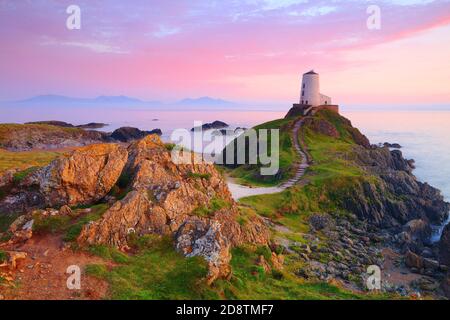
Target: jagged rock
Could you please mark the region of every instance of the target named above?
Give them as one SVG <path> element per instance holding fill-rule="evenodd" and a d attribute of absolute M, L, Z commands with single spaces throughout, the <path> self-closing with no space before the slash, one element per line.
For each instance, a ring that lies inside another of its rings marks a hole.
<path fill-rule="evenodd" d="M 56 206 L 69 205 L 89 204 L 99 200 L 105 196 L 111 189 L 118 179 L 127 160 L 128 155 L 126 149 L 118 145 L 112 144 L 99 144 L 81 148 L 73 152 L 68 157 L 60 157 L 47 166 L 37 171 L 26 178 L 22 185 L 24 187 L 33 188 L 37 189 L 44 199 L 44 205 L 52 207 Z"/>
<path fill-rule="evenodd" d="M 128 246 L 128 235 L 130 230 L 138 235 L 150 234 L 169 235 L 174 236 L 177 250 L 188 256 L 200 255 L 208 261 L 209 267 L 208 283 L 219 277 L 229 277 L 230 271 L 229 262 L 231 258 L 230 247 L 245 243 L 268 244 L 269 232 L 262 220 L 255 216 L 249 218 L 249 223 L 241 226 L 237 221 L 239 211 L 236 204 L 233 200 L 223 177 L 216 170 L 213 165 L 200 161 L 196 164 L 175 164 L 172 160 L 171 155 L 158 136 L 152 135 L 130 145 L 128 149 L 128 161 L 124 169 L 124 175 L 130 177 L 129 186 L 130 191 L 125 198 L 112 205 L 103 215 L 101 219 L 84 227 L 78 239 L 79 244 L 105 244 L 123 248 Z M 194 211 L 199 208 L 210 212 L 197 216 Z M 212 202 L 220 203 L 219 207 L 212 209 Z M 192 174 L 197 172 L 198 178 Z"/>

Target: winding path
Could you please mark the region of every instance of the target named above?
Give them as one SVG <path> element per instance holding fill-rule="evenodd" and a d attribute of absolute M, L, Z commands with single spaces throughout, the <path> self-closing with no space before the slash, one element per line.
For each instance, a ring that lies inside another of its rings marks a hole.
<path fill-rule="evenodd" d="M 294 163 L 295 170 L 295 174 L 292 178 L 278 186 L 272 187 L 250 187 L 241 185 L 234 182 L 230 179 L 227 183 L 231 193 L 234 199 L 237 200 L 242 198 L 251 196 L 268 194 L 279 193 L 293 186 L 299 182 L 304 175 L 306 170 L 309 166 L 309 162 L 308 157 L 302 149 L 301 144 L 299 140 L 299 132 L 304 122 L 305 118 L 303 118 L 296 122 L 292 130 L 292 138 L 294 144 L 294 148 L 299 156 L 300 161 Z"/>

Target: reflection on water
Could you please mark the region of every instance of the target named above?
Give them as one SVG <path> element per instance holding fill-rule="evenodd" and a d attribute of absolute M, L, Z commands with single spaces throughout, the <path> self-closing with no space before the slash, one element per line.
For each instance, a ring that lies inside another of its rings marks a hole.
<path fill-rule="evenodd" d="M 419 179 L 441 189 L 447 201 L 450 201 L 450 111 L 354 111 L 342 113 L 357 127 L 368 136 L 372 143 L 387 142 L 392 142 L 400 143 L 403 147 L 402 151 L 407 158 L 415 159 L 417 169 L 413 172 Z M 143 130 L 158 128 L 163 130 L 163 139 L 167 141 L 172 131 L 177 128 L 192 128 L 195 120 L 205 123 L 220 120 L 228 123 L 233 127 L 250 127 L 268 121 L 284 117 L 288 109 L 284 111 L 253 111 L 217 110 L 213 111 L 133 109 L 96 107 L 92 108 L 75 108 L 71 107 L 51 108 L 42 108 L 18 107 L 12 108 L 0 107 L 0 122 L 16 122 L 21 123 L 29 121 L 50 120 L 59 120 L 77 124 L 92 122 L 105 122 L 111 125 L 101 130 L 111 131 L 122 126 L 133 126 Z"/>

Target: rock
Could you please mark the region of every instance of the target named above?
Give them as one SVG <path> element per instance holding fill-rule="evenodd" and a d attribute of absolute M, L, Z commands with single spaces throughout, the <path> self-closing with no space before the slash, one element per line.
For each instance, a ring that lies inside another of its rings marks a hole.
<path fill-rule="evenodd" d="M 92 122 L 90 123 L 79 125 L 75 126 L 78 128 L 87 129 L 98 129 L 102 128 L 109 125 L 108 124 L 102 123 L 101 123 Z"/>
<path fill-rule="evenodd" d="M 176 248 L 188 257 L 199 256 L 203 256 L 208 263 L 209 270 L 207 278 L 207 282 L 210 286 L 216 279 L 221 278 L 229 279 L 231 276 L 231 268 L 229 264 L 231 259 L 230 248 L 230 241 L 222 235 L 219 223 L 215 221 L 208 225 L 202 223 L 198 220 L 194 220 L 192 224 L 188 222 L 179 229 L 176 236 Z"/>
<path fill-rule="evenodd" d="M 8 170 L 0 175 L 0 188 L 7 186 L 12 184 L 14 180 L 14 174 L 18 171 L 14 169 L 12 169 Z"/>
<path fill-rule="evenodd" d="M 383 145 L 384 147 L 397 149 L 401 149 L 403 147 L 400 144 L 396 143 L 391 143 L 385 142 Z"/>
<path fill-rule="evenodd" d="M 269 273 L 271 271 L 271 267 L 267 261 L 265 259 L 263 255 L 260 255 L 256 263 L 259 266 L 263 267 L 265 273 Z"/>
<path fill-rule="evenodd" d="M 422 269 L 424 266 L 423 258 L 410 251 L 408 251 L 405 256 L 405 265 L 411 268 Z"/>
<path fill-rule="evenodd" d="M 324 119 L 318 118 L 306 118 L 304 124 L 304 125 L 309 127 L 314 131 L 320 134 L 326 135 L 335 138 L 339 138 L 340 136 L 339 132 L 333 124 L 332 124 L 328 121 Z"/>
<path fill-rule="evenodd" d="M 312 227 L 316 230 L 319 231 L 327 228 L 328 230 L 332 225 L 332 221 L 328 215 L 320 214 L 314 214 L 309 218 L 309 222 Z"/>
<path fill-rule="evenodd" d="M 66 205 L 65 205 L 60 208 L 59 213 L 61 215 L 65 215 L 72 216 L 73 214 L 73 213 L 70 207 Z"/>
<path fill-rule="evenodd" d="M 52 120 L 48 121 L 44 121 L 28 122 L 24 124 L 33 124 L 48 125 L 61 127 L 70 128 L 75 127 L 71 124 L 63 121 L 59 121 Z"/>
<path fill-rule="evenodd" d="M 272 252 L 271 259 L 272 264 L 274 269 L 280 271 L 283 269 L 284 260 L 284 256 L 282 255 L 278 255 L 274 252 Z"/>
<path fill-rule="evenodd" d="M 91 204 L 101 199 L 110 191 L 117 181 L 127 160 L 128 154 L 125 148 L 114 144 L 100 144 L 81 148 L 76 150 L 66 157 L 60 157 L 47 166 L 37 171 L 25 179 L 22 186 L 37 189 L 42 196 L 44 201 L 44 205 L 52 207 L 66 205 L 70 205 Z"/>
<path fill-rule="evenodd" d="M 444 229 L 438 246 L 439 248 L 439 262 L 444 265 L 445 265 L 450 268 L 450 224 L 448 224 Z"/>
<path fill-rule="evenodd" d="M 441 287 L 446 297 L 450 299 L 450 274 L 447 274 L 447 275 L 443 280 L 441 284 Z"/>
<path fill-rule="evenodd" d="M 162 131 L 160 129 L 156 129 L 151 131 L 142 131 L 136 128 L 130 127 L 121 127 L 113 132 L 110 136 L 112 139 L 123 142 L 130 142 L 144 138 L 146 136 L 154 134 L 158 135 L 162 135 Z"/>
<path fill-rule="evenodd" d="M 0 147 L 12 151 L 27 151 L 35 149 L 57 149 L 69 147 L 79 147 L 104 142 L 108 140 L 108 134 L 103 132 L 88 130 L 77 128 L 66 127 L 44 124 L 26 124 L 22 125 L 14 124 L 13 125 L 5 124 L 5 131 L 0 142 Z"/>
<path fill-rule="evenodd" d="M 208 281 L 212 282 L 219 277 L 229 277 L 231 273 L 229 262 L 231 258 L 230 248 L 245 243 L 267 245 L 270 237 L 269 230 L 258 216 L 249 217 L 247 223 L 242 225 L 237 222 L 240 212 L 229 191 L 225 180 L 212 165 L 201 161 L 196 164 L 175 164 L 172 160 L 171 155 L 158 136 L 152 135 L 133 143 L 128 148 L 128 160 L 123 173 L 131 178 L 128 185 L 130 192 L 122 199 L 113 204 L 103 215 L 101 219 L 85 226 L 77 240 L 80 245 L 91 244 L 103 244 L 123 248 L 128 247 L 128 235 L 131 229 L 136 235 L 152 234 L 174 236 L 177 250 L 188 256 L 202 256 L 208 261 L 209 267 Z M 192 172 L 208 176 L 208 180 L 192 178 Z M 213 201 L 222 204 L 215 209 L 211 210 Z M 199 208 L 210 212 L 197 214 L 195 210 Z"/>
<path fill-rule="evenodd" d="M 27 257 L 27 253 L 23 252 L 9 251 L 7 253 L 9 257 L 8 261 L 9 265 L 12 270 L 16 269 L 17 265 L 17 261 L 25 259 Z"/>
<path fill-rule="evenodd" d="M 413 241 L 418 241 L 418 240 L 422 242 L 427 241 L 431 237 L 432 231 L 430 224 L 422 219 L 415 219 L 410 221 L 404 225 L 403 230 L 408 233 L 411 237 L 412 242 Z"/>
<path fill-rule="evenodd" d="M 206 130 L 217 129 L 221 129 L 229 127 L 229 125 L 224 122 L 215 120 L 217 121 L 210 123 L 203 124 L 201 127 L 196 127 L 191 129 L 192 132 L 197 129 L 200 130 Z"/>

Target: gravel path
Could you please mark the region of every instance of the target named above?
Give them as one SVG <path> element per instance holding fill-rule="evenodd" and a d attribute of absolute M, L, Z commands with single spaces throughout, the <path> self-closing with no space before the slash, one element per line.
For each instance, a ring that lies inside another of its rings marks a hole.
<path fill-rule="evenodd" d="M 299 182 L 304 175 L 307 168 L 309 167 L 308 158 L 304 151 L 302 150 L 301 145 L 299 139 L 299 131 L 304 123 L 304 119 L 301 119 L 295 123 L 292 131 L 293 137 L 294 147 L 299 156 L 300 161 L 295 163 L 294 166 L 296 170 L 295 176 L 283 183 L 278 186 L 272 187 L 251 187 L 240 185 L 230 180 L 227 183 L 230 190 L 234 199 L 237 200 L 246 197 L 258 195 L 270 194 L 279 193 L 293 186 Z"/>

